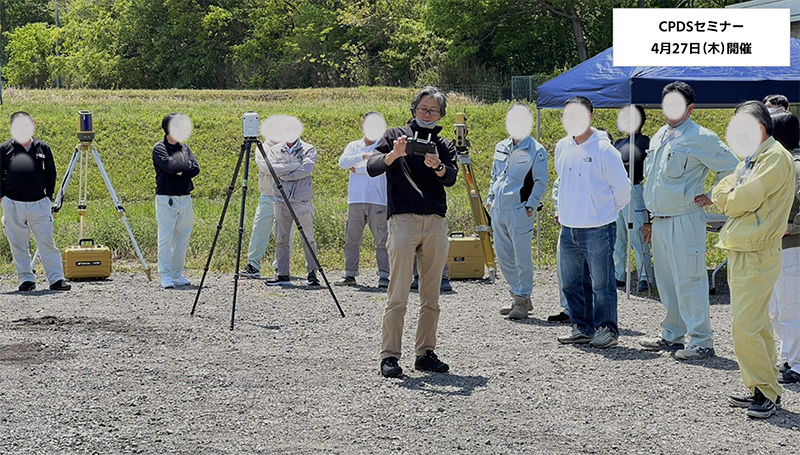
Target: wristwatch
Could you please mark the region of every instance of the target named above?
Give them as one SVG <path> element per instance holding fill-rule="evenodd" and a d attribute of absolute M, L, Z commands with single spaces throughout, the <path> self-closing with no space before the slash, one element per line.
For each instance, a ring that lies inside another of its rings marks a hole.
<path fill-rule="evenodd" d="M 445 167 L 443 163 L 440 163 L 434 170 L 435 172 L 439 172 L 445 168 L 443 167 Z"/>

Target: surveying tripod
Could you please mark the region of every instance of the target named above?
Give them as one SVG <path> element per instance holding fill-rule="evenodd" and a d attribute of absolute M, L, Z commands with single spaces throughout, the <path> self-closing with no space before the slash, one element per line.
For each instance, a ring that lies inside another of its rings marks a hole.
<path fill-rule="evenodd" d="M 119 216 L 122 220 L 137 254 L 141 262 L 148 280 L 152 280 L 151 272 L 136 240 L 126 216 L 125 211 L 114 189 L 97 150 L 93 145 L 94 133 L 92 126 L 91 111 L 79 111 L 78 138 L 80 142 L 76 147 L 58 193 L 53 204 L 52 213 L 54 218 L 62 207 L 67 188 L 73 176 L 76 166 L 78 167 L 78 213 L 80 217 L 79 239 L 84 239 L 84 217 L 87 211 L 88 175 L 89 159 L 90 151 L 104 181 Z M 38 248 L 33 257 L 31 265 L 32 269 L 38 257 Z"/>
<path fill-rule="evenodd" d="M 219 237 L 238 177 L 240 169 L 243 165 L 242 193 L 239 217 L 233 296 L 231 311 L 230 330 L 234 330 L 237 297 L 243 235 L 244 229 L 244 219 L 248 186 L 251 151 L 254 145 L 266 164 L 280 194 L 286 204 L 290 214 L 307 249 L 311 254 L 315 266 L 320 273 L 332 297 L 341 317 L 346 317 L 321 265 L 316 254 L 311 247 L 310 243 L 285 191 L 282 182 L 274 170 L 261 142 L 258 138 L 258 115 L 253 112 L 248 112 L 243 115 L 243 128 L 245 136 L 232 177 L 231 182 L 227 189 L 225 200 L 215 234 L 190 315 L 194 316 Z M 256 129 L 251 131 L 251 125 Z"/>
<path fill-rule="evenodd" d="M 496 282 L 496 260 L 490 235 L 489 217 L 485 209 L 471 166 L 472 162 L 469 156 L 470 143 L 467 137 L 468 132 L 466 122 L 466 115 L 460 112 L 456 114 L 455 132 L 455 147 L 457 152 L 459 164 L 463 173 L 470 205 L 475 225 L 475 230 L 479 237 L 483 248 L 485 262 L 492 283 Z"/>

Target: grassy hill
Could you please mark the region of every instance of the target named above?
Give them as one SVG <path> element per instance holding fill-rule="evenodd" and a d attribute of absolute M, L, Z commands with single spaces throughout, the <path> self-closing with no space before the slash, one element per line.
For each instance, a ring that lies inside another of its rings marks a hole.
<path fill-rule="evenodd" d="M 77 111 L 92 110 L 96 135 L 95 144 L 116 191 L 126 210 L 134 232 L 147 260 L 154 266 L 157 254 L 153 196 L 155 187 L 151 153 L 153 144 L 163 138 L 159 122 L 167 112 L 184 112 L 190 116 L 195 129 L 187 141 L 201 164 L 201 173 L 195 180 L 195 222 L 186 267 L 202 270 L 215 233 L 220 213 L 242 143 L 241 114 L 247 111 L 256 111 L 262 120 L 273 114 L 294 114 L 304 123 L 303 139 L 317 146 L 319 155 L 314 175 L 315 199 L 315 228 L 321 263 L 327 269 L 342 269 L 348 171 L 338 169 L 338 158 L 348 142 L 360 137 L 359 127 L 362 114 L 369 110 L 381 111 L 390 126 L 403 124 L 409 117 L 409 103 L 416 89 L 375 87 L 363 88 L 262 91 L 24 90 L 6 89 L 3 93 L 2 119 L 19 110 L 30 112 L 36 123 L 36 136 L 49 143 L 55 152 L 60 183 L 76 145 Z M 448 116 L 440 122 L 450 138 L 456 111 L 467 112 L 473 167 L 480 188 L 485 198 L 494 144 L 505 137 L 504 117 L 511 103 L 483 104 L 452 93 L 448 98 Z M 121 222 L 117 217 L 99 171 L 90 162 L 88 210 L 85 235 L 111 247 L 120 260 L 114 266 L 137 267 L 135 253 Z M 236 185 L 211 268 L 232 272 L 235 260 L 241 177 Z M 77 170 L 68 190 L 64 207 L 56 219 L 56 242 L 61 248 L 78 242 L 78 224 L 76 205 L 78 190 Z M 451 229 L 472 232 L 472 221 L 461 175 L 449 193 L 448 223 Z M 542 218 L 542 262 L 554 264 L 557 226 L 551 219 L 552 203 L 548 198 Z M 550 153 L 563 134 L 558 110 L 544 110 L 542 116 L 542 143 Z M 731 110 L 707 110 L 694 113 L 695 121 L 723 135 Z M 257 182 L 253 172 L 248 191 L 243 242 L 246 249 L 258 193 Z M 618 136 L 615 110 L 596 110 L 594 124 Z M 644 132 L 651 136 L 663 123 L 661 112 L 649 110 Z M 1 271 L 13 271 L 8 243 L 0 240 Z M 302 273 L 302 249 L 297 238 L 293 254 L 293 272 Z M 362 252 L 363 267 L 374 267 L 374 258 L 367 245 Z M 720 251 L 712 251 L 708 262 L 716 264 L 724 258 Z M 367 231 L 365 245 L 372 243 Z M 551 184 L 554 177 L 551 156 Z M 272 246 L 267 257 L 272 259 Z"/>

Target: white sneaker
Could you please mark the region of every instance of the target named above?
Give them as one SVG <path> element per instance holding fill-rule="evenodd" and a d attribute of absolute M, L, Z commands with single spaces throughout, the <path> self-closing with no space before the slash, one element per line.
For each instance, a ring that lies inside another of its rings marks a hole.
<path fill-rule="evenodd" d="M 675 358 L 679 360 L 689 360 L 704 359 L 716 356 L 715 355 L 715 350 L 712 348 L 700 347 L 695 345 L 691 345 L 687 348 L 678 350 L 675 354 Z"/>
<path fill-rule="evenodd" d="M 176 286 L 175 285 L 174 281 L 170 278 L 169 277 L 165 277 L 161 279 L 161 287 L 164 289 L 172 289 Z"/>

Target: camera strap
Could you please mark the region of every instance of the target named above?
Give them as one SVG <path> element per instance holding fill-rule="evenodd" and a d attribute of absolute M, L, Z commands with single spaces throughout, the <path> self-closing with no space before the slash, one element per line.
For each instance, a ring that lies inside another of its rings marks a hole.
<path fill-rule="evenodd" d="M 411 176 L 411 172 L 405 159 L 401 157 L 402 161 L 401 163 L 401 167 L 406 178 L 410 184 L 423 199 L 424 199 L 423 193 L 416 184 L 413 180 Z"/>

